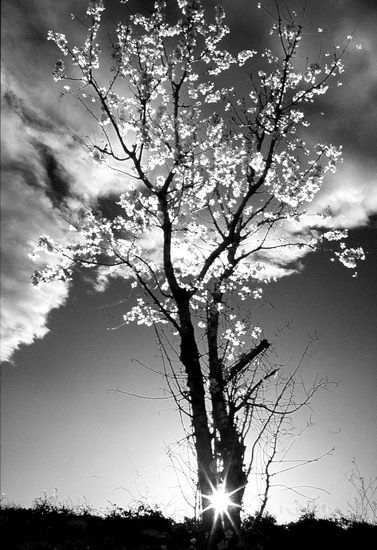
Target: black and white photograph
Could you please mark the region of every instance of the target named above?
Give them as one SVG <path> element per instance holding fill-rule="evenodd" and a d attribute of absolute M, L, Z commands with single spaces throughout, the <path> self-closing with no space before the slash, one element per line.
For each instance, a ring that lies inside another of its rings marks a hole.
<path fill-rule="evenodd" d="M 3 0 L 1 25 L 1 527 L 8 550 L 237 550 L 369 548 L 377 529 L 377 0 Z"/>

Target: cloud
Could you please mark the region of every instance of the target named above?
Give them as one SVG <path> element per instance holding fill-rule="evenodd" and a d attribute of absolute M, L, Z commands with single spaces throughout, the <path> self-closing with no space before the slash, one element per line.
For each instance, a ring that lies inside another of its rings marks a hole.
<path fill-rule="evenodd" d="M 286 222 L 275 228 L 275 233 L 270 245 L 287 242 L 298 243 L 310 243 L 312 233 L 317 228 L 340 229 L 353 229 L 367 226 L 377 213 L 377 174 L 367 166 L 363 166 L 356 161 L 344 163 L 336 174 L 331 175 L 313 201 L 308 207 L 308 214 L 293 222 Z M 265 263 L 265 267 L 261 274 L 261 279 L 265 275 L 271 277 L 280 278 L 301 270 L 303 266 L 301 261 L 310 251 L 309 247 L 288 246 L 283 248 L 263 251 L 259 259 Z M 326 214 L 325 218 L 321 217 L 322 212 Z"/>
<path fill-rule="evenodd" d="M 49 312 L 54 308 L 61 306 L 66 300 L 68 293 L 67 285 L 60 282 L 55 283 L 48 288 L 37 288 L 31 286 L 31 275 L 36 266 L 28 256 L 31 249 L 31 241 L 37 239 L 38 235 L 47 230 L 56 235 L 60 235 L 63 231 L 59 225 L 59 221 L 53 214 L 50 200 L 40 189 L 26 184 L 23 174 L 14 174 L 12 178 L 3 175 L 2 220 L 3 229 L 1 242 L 2 264 L 1 289 L 2 299 L 1 332 L 1 361 L 10 360 L 14 351 L 19 348 L 21 344 L 31 344 L 35 338 L 42 338 L 48 331 L 46 324 Z"/>
<path fill-rule="evenodd" d="M 2 107 L 2 222 L 1 243 L 2 265 L 1 290 L 2 298 L 1 331 L 1 361 L 11 360 L 14 351 L 24 344 L 30 344 L 37 338 L 42 338 L 48 331 L 47 323 L 50 311 L 63 305 L 68 295 L 68 285 L 58 282 L 38 288 L 31 286 L 31 274 L 40 267 L 46 258 L 42 258 L 36 263 L 28 256 L 41 234 L 47 234 L 57 240 L 66 240 L 69 228 L 61 213 L 67 206 L 73 214 L 82 205 L 80 199 L 93 203 L 99 198 L 123 191 L 128 187 L 128 179 L 106 168 L 98 168 L 76 141 L 42 112 L 32 105 L 14 79 L 3 74 Z"/>
<path fill-rule="evenodd" d="M 342 43 L 346 35 L 355 34 L 343 59 L 346 69 L 341 78 L 343 85 L 339 87 L 331 87 L 329 91 L 313 108 L 312 123 L 305 137 L 306 141 L 312 145 L 317 141 L 331 143 L 343 147 L 344 162 L 339 164 L 337 173 L 327 177 L 321 190 L 315 198 L 311 206 L 312 211 L 327 211 L 331 215 L 326 222 L 330 228 L 338 227 L 351 229 L 367 224 L 370 217 L 377 213 L 377 163 L 375 151 L 375 145 L 377 141 L 377 67 L 375 57 L 377 45 L 377 36 L 375 29 L 377 22 L 376 12 L 369 10 L 371 2 L 364 2 L 364 6 L 358 6 L 346 0 L 344 4 L 349 4 L 346 11 L 339 13 L 339 21 L 334 19 L 333 23 L 337 30 L 337 42 Z"/>
<path fill-rule="evenodd" d="M 315 200 L 313 204 L 313 209 L 320 211 L 326 211 L 330 214 L 326 224 L 329 228 L 341 228 L 352 229 L 358 227 L 367 225 L 370 218 L 377 213 L 377 173 L 367 166 L 363 166 L 360 162 L 355 161 L 346 163 L 332 178 Z"/>

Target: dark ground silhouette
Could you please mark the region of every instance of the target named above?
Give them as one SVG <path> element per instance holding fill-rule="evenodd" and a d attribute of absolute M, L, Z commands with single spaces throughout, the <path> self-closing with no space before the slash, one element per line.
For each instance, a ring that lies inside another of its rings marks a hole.
<path fill-rule="evenodd" d="M 74 510 L 64 505 L 58 506 L 50 504 L 47 500 L 39 499 L 32 508 L 27 509 L 14 506 L 3 506 L 0 511 L 0 525 L 3 543 L 2 548 L 18 550 L 204 550 L 206 546 L 201 537 L 200 526 L 191 518 L 179 523 L 164 517 L 160 511 L 142 506 L 135 509 L 127 510 L 116 508 L 105 516 L 94 515 L 88 510 Z M 298 521 L 283 525 L 278 525 L 273 517 L 268 515 L 262 518 L 257 524 L 251 516 L 244 519 L 240 535 L 242 542 L 241 548 L 252 550 L 334 550 L 338 549 L 347 550 L 372 548 L 372 541 L 377 539 L 377 525 L 354 521 L 341 517 L 329 519 L 318 519 L 313 512 L 307 512 L 302 514 Z M 225 547 L 223 540 L 218 547 Z"/>

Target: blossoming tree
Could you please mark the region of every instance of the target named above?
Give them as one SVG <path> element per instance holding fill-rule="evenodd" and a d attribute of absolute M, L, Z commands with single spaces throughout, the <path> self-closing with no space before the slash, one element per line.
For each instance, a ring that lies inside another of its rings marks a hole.
<path fill-rule="evenodd" d="M 104 8 L 102 0 L 92 0 L 87 10 L 88 30 L 83 47 L 70 47 L 64 34 L 49 32 L 49 39 L 55 42 L 64 56 L 55 66 L 54 79 L 64 81 L 64 93 L 73 94 L 98 124 L 101 138 L 86 143 L 95 162 L 115 164 L 129 183 L 128 191 L 120 196 L 113 216 L 105 217 L 100 212 L 84 208 L 73 224 L 72 242 L 58 243 L 43 235 L 38 246 L 57 255 L 61 260 L 34 274 L 35 284 L 57 279 L 69 281 L 77 267 L 96 268 L 101 278 L 122 277 L 131 281 L 138 299 L 124 317 L 125 321 L 156 327 L 167 357 L 176 344 L 178 361 L 169 360 L 173 370 L 169 377 L 179 409 L 188 415 L 197 461 L 197 480 L 202 502 L 202 519 L 208 528 L 217 518 L 216 497 L 226 496 L 226 515 L 231 526 L 238 528 L 244 492 L 258 446 L 273 438 L 267 456 L 271 461 L 276 451 L 276 439 L 287 416 L 307 403 L 318 385 L 296 399 L 294 374 L 286 375 L 267 357 L 270 345 L 250 314 L 252 300 L 261 299 L 263 286 L 272 280 L 270 269 L 274 256 L 284 250 L 299 256 L 322 247 L 325 241 L 341 241 L 335 256 L 348 267 L 354 268 L 357 259 L 363 258 L 363 250 L 345 247 L 346 232 L 329 226 L 325 214 L 310 212 L 310 204 L 328 172 L 333 172 L 341 151 L 330 144 L 307 145 L 299 131 L 307 126 L 305 107 L 327 91 L 331 79 L 343 71 L 340 52 L 324 55 L 322 62 L 295 67 L 302 34 L 302 21 L 295 13 L 283 16 L 277 7 L 271 34 L 275 37 L 276 51 L 242 51 L 235 55 L 219 45 L 229 31 L 221 5 L 207 11 L 199 0 L 177 0 L 179 17 L 171 22 L 164 0 L 157 0 L 149 16 L 134 14 L 125 0 L 125 22 L 115 28 L 110 75 L 105 77 L 100 61 L 102 54 L 97 42 Z M 239 70 L 248 75 L 248 87 L 240 91 L 229 85 Z M 66 69 L 64 58 L 69 60 L 72 68 Z"/>

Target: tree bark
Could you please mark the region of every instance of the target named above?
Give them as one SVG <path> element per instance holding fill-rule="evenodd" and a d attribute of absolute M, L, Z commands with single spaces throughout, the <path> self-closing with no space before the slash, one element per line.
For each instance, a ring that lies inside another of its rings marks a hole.
<path fill-rule="evenodd" d="M 202 515 L 202 521 L 206 530 L 210 530 L 213 524 L 214 512 L 212 509 L 205 510 L 208 506 L 208 501 L 204 495 L 211 495 L 213 488 L 216 484 L 216 479 L 214 467 L 214 456 L 212 448 L 212 439 L 209 427 L 209 421 L 206 408 L 204 382 L 200 362 L 199 353 L 196 342 L 188 307 L 178 306 L 181 328 L 180 359 L 184 367 L 186 372 L 190 398 L 190 403 L 192 411 L 192 422 L 197 460 L 198 484 L 201 495 Z"/>
<path fill-rule="evenodd" d="M 223 471 L 219 473 L 220 481 L 224 484 L 225 490 L 229 494 L 234 506 L 230 506 L 224 519 L 230 528 L 236 532 L 239 530 L 241 522 L 241 510 L 246 481 L 246 476 L 244 470 L 244 446 L 233 420 L 230 415 L 227 406 L 225 392 L 225 385 L 222 362 L 218 353 L 218 337 L 219 319 L 218 304 L 221 300 L 219 296 L 215 296 L 214 302 L 208 306 L 207 317 L 207 334 L 210 380 L 210 388 L 214 426 L 219 438 L 217 448 L 222 461 Z"/>

